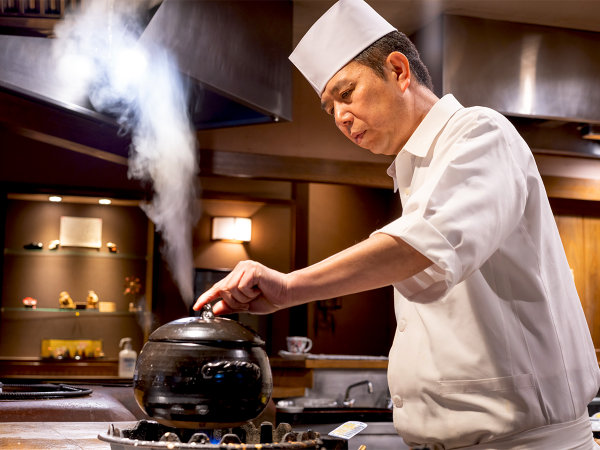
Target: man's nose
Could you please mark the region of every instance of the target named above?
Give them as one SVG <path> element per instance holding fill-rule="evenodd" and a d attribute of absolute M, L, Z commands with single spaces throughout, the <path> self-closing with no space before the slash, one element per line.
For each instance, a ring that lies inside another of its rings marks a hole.
<path fill-rule="evenodd" d="M 337 125 L 340 129 L 349 130 L 352 124 L 353 119 L 352 115 L 347 108 L 342 106 L 340 107 L 336 107 L 334 111 L 335 117 L 335 121 Z"/>

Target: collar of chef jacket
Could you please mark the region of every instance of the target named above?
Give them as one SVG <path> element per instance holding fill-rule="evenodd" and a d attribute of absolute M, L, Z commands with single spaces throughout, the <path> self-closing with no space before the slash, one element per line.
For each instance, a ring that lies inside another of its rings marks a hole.
<path fill-rule="evenodd" d="M 401 150 L 387 170 L 387 174 L 393 179 L 394 185 L 394 192 L 410 185 L 414 169 L 411 161 L 416 157 L 425 157 L 429 151 L 432 145 L 434 140 L 454 114 L 463 107 L 452 94 L 447 94 L 436 102 L 415 130 L 405 145 Z M 401 192 L 402 200 L 405 193 Z"/>

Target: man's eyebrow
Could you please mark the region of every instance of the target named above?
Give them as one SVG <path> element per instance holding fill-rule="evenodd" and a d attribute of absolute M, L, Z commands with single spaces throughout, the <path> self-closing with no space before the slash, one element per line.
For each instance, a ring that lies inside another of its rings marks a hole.
<path fill-rule="evenodd" d="M 334 96 L 341 88 L 341 86 L 344 82 L 344 80 L 340 80 L 332 87 L 331 92 Z M 327 112 L 326 107 L 327 109 L 327 102 L 321 102 L 321 109 Z"/>

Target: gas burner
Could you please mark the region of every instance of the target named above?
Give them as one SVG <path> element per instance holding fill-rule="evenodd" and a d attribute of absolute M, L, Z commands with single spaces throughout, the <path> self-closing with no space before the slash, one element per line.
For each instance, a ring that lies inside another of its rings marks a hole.
<path fill-rule="evenodd" d="M 327 438 L 323 440 L 318 433 L 310 430 L 301 432 L 293 431 L 291 426 L 286 423 L 280 423 L 276 428 L 269 422 L 263 422 L 258 429 L 250 421 L 236 428 L 221 428 L 205 430 L 198 430 L 180 429 L 166 426 L 150 420 L 140 420 L 132 429 L 120 429 L 111 424 L 107 433 L 98 435 L 99 440 L 111 443 L 112 450 L 156 449 L 224 449 L 240 448 L 249 449 L 309 449 L 322 450 L 326 449 L 347 450 L 347 442 L 342 440 Z"/>

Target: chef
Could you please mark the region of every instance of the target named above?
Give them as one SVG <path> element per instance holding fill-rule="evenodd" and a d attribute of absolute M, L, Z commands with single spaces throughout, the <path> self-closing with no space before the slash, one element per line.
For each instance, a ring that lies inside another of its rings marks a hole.
<path fill-rule="evenodd" d="M 431 79 L 413 44 L 362 0 L 339 0 L 311 27 L 289 58 L 319 95 L 321 106 L 345 136 L 359 146 L 377 154 L 396 155 L 388 170 L 403 205 L 402 215 L 360 243 L 311 266 L 284 275 L 253 261 L 243 261 L 225 278 L 199 297 L 194 309 L 220 298 L 214 309 L 216 313 L 247 312 L 262 314 L 320 299 L 332 298 L 393 284 L 397 327 L 389 358 L 388 381 L 393 403 L 394 426 L 408 444 L 443 449 L 595 449 L 586 406 L 598 391 L 600 375 L 592 341 L 540 175 L 530 149 L 505 117 L 485 107 L 464 107 L 450 94 L 437 98 L 432 91 Z"/>

